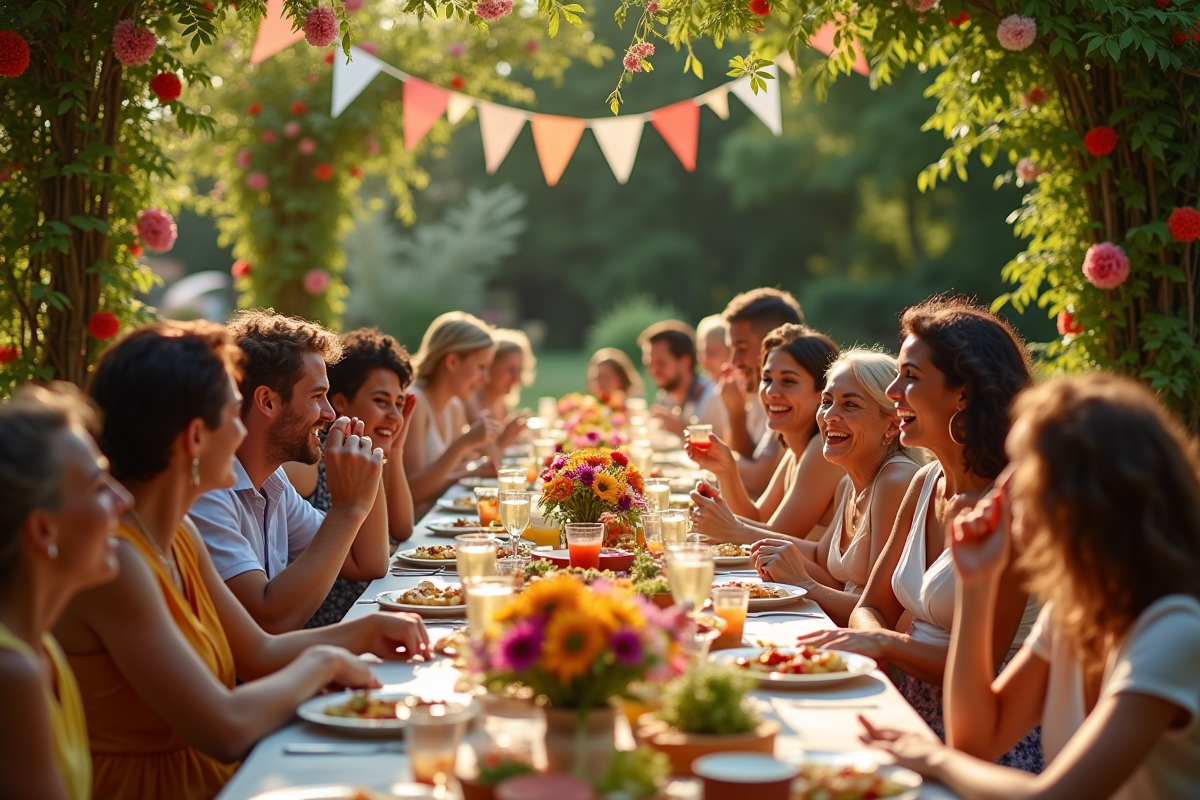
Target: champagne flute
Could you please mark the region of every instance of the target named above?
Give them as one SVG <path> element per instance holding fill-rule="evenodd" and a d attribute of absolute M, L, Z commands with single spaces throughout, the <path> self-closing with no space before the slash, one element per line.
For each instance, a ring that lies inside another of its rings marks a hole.
<path fill-rule="evenodd" d="M 499 495 L 499 518 L 508 535 L 508 543 L 515 553 L 519 545 L 521 535 L 530 524 L 531 510 L 531 499 L 529 493 L 522 491 L 501 491 Z"/>
<path fill-rule="evenodd" d="M 714 551 L 712 547 L 697 543 L 687 543 L 669 546 L 667 552 L 669 578 L 673 599 L 677 603 L 689 611 L 702 609 L 710 596 L 715 572 Z"/>

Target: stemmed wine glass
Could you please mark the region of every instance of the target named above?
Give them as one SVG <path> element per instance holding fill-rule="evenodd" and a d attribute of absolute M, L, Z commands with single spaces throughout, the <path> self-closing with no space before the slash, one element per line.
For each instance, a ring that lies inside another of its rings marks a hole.
<path fill-rule="evenodd" d="M 514 554 L 518 551 L 521 534 L 529 527 L 531 512 L 531 497 L 528 492 L 520 491 L 504 491 L 499 493 L 499 511 L 500 521 L 509 536 L 508 543 Z"/>

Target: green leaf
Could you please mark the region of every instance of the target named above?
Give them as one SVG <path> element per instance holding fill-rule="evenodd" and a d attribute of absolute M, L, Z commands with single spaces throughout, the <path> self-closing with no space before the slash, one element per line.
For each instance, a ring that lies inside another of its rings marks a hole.
<path fill-rule="evenodd" d="M 548 23 L 548 33 L 551 38 L 556 37 L 560 26 L 560 20 L 558 11 L 556 8 L 551 14 Z"/>
<path fill-rule="evenodd" d="M 57 115 L 63 115 L 75 105 L 75 100 L 72 96 L 61 100 L 56 111 Z"/>

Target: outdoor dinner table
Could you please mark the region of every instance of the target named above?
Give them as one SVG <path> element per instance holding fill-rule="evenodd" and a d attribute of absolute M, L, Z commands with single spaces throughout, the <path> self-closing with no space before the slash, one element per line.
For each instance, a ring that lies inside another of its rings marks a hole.
<path fill-rule="evenodd" d="M 260 741 L 219 795 L 218 800 L 249 800 L 267 791 L 308 786 L 355 784 L 379 790 L 392 784 L 412 781 L 412 774 L 406 754 L 379 746 L 389 740 L 343 735 L 337 731 L 297 720 Z M 806 752 L 862 751 L 860 714 L 879 726 L 932 737 L 936 736 L 878 668 L 868 675 L 822 689 L 757 689 L 752 695 L 762 701 L 762 715 L 781 724 L 775 755 L 787 761 Z M 800 633 L 835 627 L 812 600 L 800 599 L 777 614 L 747 618 L 745 632 L 747 641 L 766 640 L 780 644 L 792 644 Z M 445 658 L 428 663 L 384 662 L 371 665 L 373 671 L 386 688 L 435 695 L 450 691 L 458 674 Z M 389 575 L 373 582 L 347 614 L 349 620 L 379 609 L 372 601 L 382 592 L 415 587 L 424 575 Z M 453 539 L 431 533 L 428 524 L 447 523 L 473 514 L 442 511 L 436 507 L 415 526 L 413 537 L 400 545 L 397 552 L 422 545 L 450 543 Z M 425 619 L 432 643 L 465 623 L 465 606 L 461 618 Z M 667 792 L 671 798 L 701 798 L 698 781 L 675 779 Z M 947 800 L 955 796 L 942 787 L 926 783 L 921 790 L 920 800 Z M 346 753 L 287 753 L 298 745 L 339 745 Z M 632 749 L 633 740 L 619 714 L 617 747 Z M 447 492 L 447 497 L 465 495 L 468 490 L 456 485 Z M 454 583 L 457 574 L 448 570 L 437 578 Z M 806 612 L 817 616 L 787 616 L 788 612 Z M 744 573 L 735 578 L 746 581 Z"/>

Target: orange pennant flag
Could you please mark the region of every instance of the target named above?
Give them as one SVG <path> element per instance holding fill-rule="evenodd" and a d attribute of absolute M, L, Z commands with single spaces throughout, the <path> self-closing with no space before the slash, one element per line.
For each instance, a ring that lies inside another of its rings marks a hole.
<path fill-rule="evenodd" d="M 260 22 L 250 60 L 251 64 L 258 64 L 290 46 L 304 37 L 303 30 L 293 30 L 293 22 L 284 15 L 283 0 L 268 0 L 266 14 Z"/>
<path fill-rule="evenodd" d="M 403 122 L 405 146 L 407 150 L 412 150 L 446 110 L 450 96 L 449 91 L 417 79 L 409 78 L 403 83 Z"/>
<path fill-rule="evenodd" d="M 548 186 L 555 186 L 561 177 L 579 142 L 585 127 L 584 119 L 538 114 L 533 116 L 531 124 L 535 146 Z"/>
<path fill-rule="evenodd" d="M 810 46 L 827 56 L 834 52 L 834 36 L 837 29 L 836 23 L 830 21 L 813 33 L 809 41 Z M 855 60 L 851 67 L 852 71 L 862 75 L 869 75 L 870 69 L 859 43 L 856 39 L 853 43 L 855 55 Z"/>
<path fill-rule="evenodd" d="M 694 100 L 686 100 L 660 109 L 651 113 L 651 122 L 679 159 L 687 171 L 694 171 L 696 165 L 700 112 L 700 108 Z"/>

